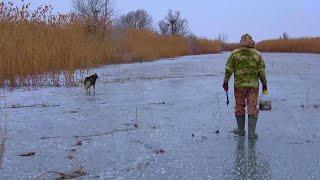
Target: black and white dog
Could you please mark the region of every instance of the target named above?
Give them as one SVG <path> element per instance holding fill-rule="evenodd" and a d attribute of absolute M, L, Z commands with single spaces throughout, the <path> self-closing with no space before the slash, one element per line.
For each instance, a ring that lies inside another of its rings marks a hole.
<path fill-rule="evenodd" d="M 93 75 L 85 78 L 84 85 L 85 91 L 86 89 L 86 95 L 90 94 L 91 93 L 90 91 L 90 87 L 93 87 L 93 92 L 95 92 L 95 88 L 96 80 L 99 78 L 97 74 L 96 73 Z"/>

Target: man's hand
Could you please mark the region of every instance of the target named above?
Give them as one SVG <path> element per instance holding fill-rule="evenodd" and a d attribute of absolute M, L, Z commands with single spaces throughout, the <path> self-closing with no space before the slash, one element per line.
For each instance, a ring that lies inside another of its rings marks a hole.
<path fill-rule="evenodd" d="M 262 90 L 263 94 L 268 94 L 268 89 L 266 84 L 263 84 L 262 86 Z"/>
<path fill-rule="evenodd" d="M 223 87 L 226 92 L 228 92 L 229 86 L 228 87 L 228 82 L 224 82 Z"/>

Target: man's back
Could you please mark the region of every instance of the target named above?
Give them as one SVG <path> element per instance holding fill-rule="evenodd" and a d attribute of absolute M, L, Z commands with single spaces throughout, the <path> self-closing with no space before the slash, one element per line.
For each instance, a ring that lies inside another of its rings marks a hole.
<path fill-rule="evenodd" d="M 265 64 L 260 54 L 260 52 L 253 48 L 240 48 L 235 50 L 234 50 L 228 60 L 226 67 L 226 77 L 229 79 L 233 72 L 234 73 L 235 81 L 235 87 L 241 87 L 258 88 L 259 86 L 259 78 L 260 78 L 262 82 L 266 82 L 265 73 Z"/>

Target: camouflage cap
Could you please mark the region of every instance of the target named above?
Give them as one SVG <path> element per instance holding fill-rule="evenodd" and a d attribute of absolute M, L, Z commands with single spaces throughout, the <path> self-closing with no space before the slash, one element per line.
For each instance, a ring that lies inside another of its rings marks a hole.
<path fill-rule="evenodd" d="M 255 42 L 249 34 L 245 34 L 241 36 L 241 38 L 240 43 L 242 47 L 244 47 L 253 48 L 255 44 Z"/>

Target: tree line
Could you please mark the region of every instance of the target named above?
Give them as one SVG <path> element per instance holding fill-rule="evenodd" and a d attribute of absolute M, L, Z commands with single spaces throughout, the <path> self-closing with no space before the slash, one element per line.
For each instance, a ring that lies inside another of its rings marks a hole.
<path fill-rule="evenodd" d="M 98 26 L 96 25 L 108 27 L 113 26 L 118 28 L 127 29 L 150 30 L 156 30 L 160 33 L 164 35 L 176 35 L 183 36 L 190 35 L 190 31 L 188 25 L 188 21 L 182 17 L 181 12 L 177 10 L 175 11 L 169 10 L 165 18 L 158 23 L 158 27 L 156 29 L 153 25 L 153 19 L 151 15 L 146 10 L 142 9 L 131 11 L 119 17 L 115 17 L 115 11 L 111 5 L 111 0 L 73 0 L 73 6 L 77 13 L 83 17 L 89 22 L 93 25 Z"/>

